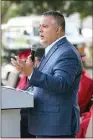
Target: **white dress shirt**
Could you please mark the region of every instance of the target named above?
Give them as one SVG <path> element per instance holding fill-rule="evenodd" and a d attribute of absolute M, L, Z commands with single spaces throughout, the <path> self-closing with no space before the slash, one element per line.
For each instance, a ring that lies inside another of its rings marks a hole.
<path fill-rule="evenodd" d="M 52 43 L 52 44 L 45 48 L 45 57 L 49 51 L 53 46 L 54 44 L 66 36 L 63 36 L 61 37 Z"/>
<path fill-rule="evenodd" d="M 66 36 L 63 36 L 61 37 L 52 43 L 52 44 L 45 48 L 45 57 L 47 55 L 49 51 L 53 46 L 54 44 Z M 28 75 L 28 79 L 30 79 L 32 75 L 33 71 L 29 77 Z"/>

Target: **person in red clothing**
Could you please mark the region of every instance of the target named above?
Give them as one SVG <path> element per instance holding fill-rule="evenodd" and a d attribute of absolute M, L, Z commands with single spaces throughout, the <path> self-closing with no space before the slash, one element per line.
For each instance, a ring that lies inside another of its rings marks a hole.
<path fill-rule="evenodd" d="M 78 96 L 78 101 L 80 108 L 80 113 L 82 113 L 86 111 L 87 111 L 88 104 L 92 101 L 91 100 L 93 93 L 93 79 L 91 78 L 90 77 L 86 71 L 87 70 L 83 70 L 82 73 L 82 74 L 79 87 Z"/>
<path fill-rule="evenodd" d="M 80 82 L 79 86 L 78 95 L 78 102 L 80 109 L 80 131 L 77 133 L 76 138 L 85 138 L 86 136 L 87 129 L 89 124 L 90 119 L 92 115 L 93 109 L 93 104 L 91 103 L 91 99 L 93 95 L 93 80 L 89 75 L 85 68 L 84 67 L 85 63 L 85 59 L 86 53 L 85 55 L 84 47 L 78 48 L 77 46 L 77 49 L 80 54 L 82 62 L 83 69 Z"/>
<path fill-rule="evenodd" d="M 27 87 L 28 83 L 27 82 L 27 78 L 25 74 L 21 74 L 20 77 L 19 82 L 17 84 L 16 88 L 21 89 L 25 89 L 23 88 Z M 26 61 L 27 58 L 30 54 L 31 56 L 31 49 L 30 49 L 23 51 L 19 52 L 18 57 L 19 55 L 19 59 L 20 58 L 25 61 Z"/>
<path fill-rule="evenodd" d="M 24 108 L 22 108 L 20 112 L 21 118 L 20 124 L 21 138 L 34 138 L 34 136 L 32 136 L 32 135 L 28 133 L 28 129 L 27 124 L 28 120 L 27 115 L 28 109 Z M 21 75 L 20 73 L 20 77 L 18 82 L 16 88 L 19 89 L 23 90 L 28 86 L 27 77 L 26 75 L 22 73 Z M 32 55 L 31 54 L 31 49 L 27 49 L 29 50 L 20 51 L 18 55 L 20 59 L 23 59 L 21 60 L 26 61 L 28 56 Z"/>
<path fill-rule="evenodd" d="M 81 57 L 83 68 L 83 69 L 80 82 L 78 93 L 78 101 L 80 109 L 80 113 L 86 112 L 89 104 L 91 101 L 91 100 L 93 93 L 93 79 L 89 76 L 88 72 L 84 69 L 85 57 L 86 55 L 84 51 L 84 47 L 80 47 L 82 48 L 77 48 L 77 49 L 79 52 Z"/>
<path fill-rule="evenodd" d="M 28 109 L 24 108 L 26 109 L 21 109 L 21 130 L 20 128 L 21 132 L 21 138 L 35 138 L 35 136 L 30 134 L 29 135 L 28 129 L 28 125 L 27 127 L 28 123 L 28 116 L 27 112 L 28 114 Z M 21 74 L 21 75 L 20 79 L 16 88 L 24 90 L 26 90 L 27 85 L 28 87 L 27 76 L 25 74 Z M 35 53 L 35 58 L 34 63 L 35 67 L 38 67 L 40 63 L 40 62 L 45 50 L 43 49 L 45 48 L 38 48 Z M 19 53 L 18 57 L 19 55 L 19 59 L 20 58 L 25 61 L 28 62 L 26 61 L 30 62 L 31 54 L 31 50 L 26 50 L 24 51 Z"/>
<path fill-rule="evenodd" d="M 86 138 L 87 131 L 89 127 L 90 121 L 93 115 L 93 104 L 92 104 L 88 112 L 85 112 L 81 114 L 80 128 L 80 131 L 76 134 L 76 138 Z M 91 135 L 88 137 L 93 137 Z"/>
<path fill-rule="evenodd" d="M 35 53 L 35 58 L 34 63 L 35 67 L 38 67 L 40 62 L 45 50 L 43 49 L 45 48 L 38 48 Z M 27 81 L 27 76 L 25 74 L 21 74 L 21 76 L 16 88 L 21 89 L 22 89 L 26 88 L 28 84 Z M 27 61 L 27 59 L 30 63 L 30 59 L 29 58 L 31 54 L 31 50 L 26 50 L 24 51 L 19 53 L 18 57 L 19 55 L 19 59 L 20 58 L 25 61 Z"/>

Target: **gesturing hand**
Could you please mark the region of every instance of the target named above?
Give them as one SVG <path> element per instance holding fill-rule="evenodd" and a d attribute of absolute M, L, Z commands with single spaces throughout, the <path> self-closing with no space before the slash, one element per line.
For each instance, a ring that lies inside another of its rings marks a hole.
<path fill-rule="evenodd" d="M 16 60 L 15 61 L 12 57 L 11 60 L 11 62 L 14 67 L 15 65 L 16 70 L 20 72 L 22 72 L 27 76 L 28 76 L 32 73 L 33 69 L 34 66 L 32 61 L 30 57 L 32 56 L 28 56 L 27 60 L 26 61 L 26 62 L 18 58 L 20 57 L 16 56 L 15 55 Z"/>

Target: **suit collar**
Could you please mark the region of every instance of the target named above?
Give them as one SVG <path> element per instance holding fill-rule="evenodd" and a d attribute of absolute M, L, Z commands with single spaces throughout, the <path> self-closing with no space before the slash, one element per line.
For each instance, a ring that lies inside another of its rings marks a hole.
<path fill-rule="evenodd" d="M 54 45 L 49 51 L 45 57 L 43 57 L 40 63 L 39 68 L 41 71 L 43 69 L 49 59 L 56 50 L 56 48 L 57 50 L 59 46 L 63 44 L 66 40 L 66 37 L 65 37 L 61 39 L 55 44 Z"/>
<path fill-rule="evenodd" d="M 59 41 L 65 37 L 66 36 L 63 36 L 61 37 L 52 43 L 52 44 L 45 48 L 45 56 L 46 56 L 50 49 Z"/>

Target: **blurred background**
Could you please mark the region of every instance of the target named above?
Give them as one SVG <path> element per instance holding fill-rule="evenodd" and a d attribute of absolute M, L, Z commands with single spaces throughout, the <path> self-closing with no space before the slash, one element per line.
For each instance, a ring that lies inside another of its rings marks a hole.
<path fill-rule="evenodd" d="M 89 73 L 92 78 L 92 72 L 93 64 L 92 66 L 93 50 L 93 44 L 92 39 L 93 41 L 92 30 L 92 22 L 93 18 L 92 15 L 93 1 L 91 0 L 81 0 L 83 1 L 76 0 L 70 1 L 66 0 L 57 0 L 53 1 L 47 0 L 7 0 L 2 0 L 1 3 L 1 23 L 2 41 L 1 54 L 0 58 L 1 64 L 1 73 L 2 83 L 3 85 L 7 85 L 8 79 L 11 72 L 14 72 L 15 68 L 11 65 L 10 60 L 10 58 L 15 56 L 16 55 L 21 51 L 32 49 L 31 48 L 34 43 L 37 48 L 40 47 L 39 36 L 39 24 L 42 13 L 48 10 L 55 10 L 60 12 L 65 16 L 66 22 L 66 35 L 69 41 L 81 51 L 86 53 L 84 66 Z"/>

